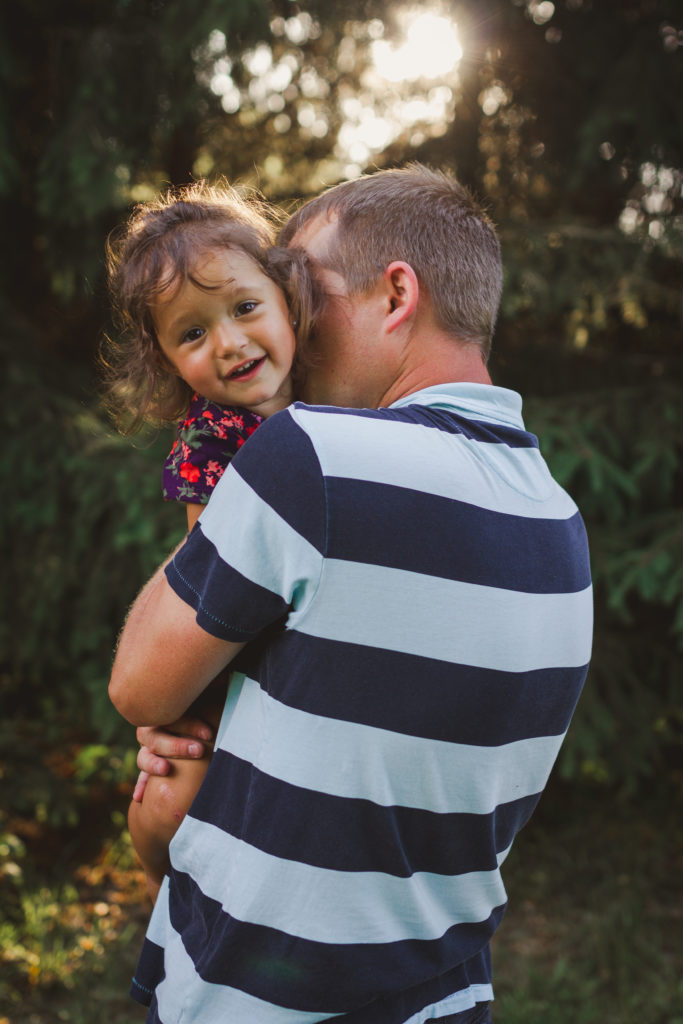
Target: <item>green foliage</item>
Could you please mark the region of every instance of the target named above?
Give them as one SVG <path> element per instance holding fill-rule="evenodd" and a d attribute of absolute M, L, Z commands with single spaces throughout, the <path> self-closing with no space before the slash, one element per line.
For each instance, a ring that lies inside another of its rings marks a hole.
<path fill-rule="evenodd" d="M 542 8 L 533 0 L 481 0 L 456 4 L 452 11 L 464 49 L 456 74 L 447 79 L 384 84 L 373 69 L 372 47 L 376 41 L 401 42 L 403 6 L 379 0 L 347 0 L 331 5 L 320 0 L 208 0 L 199 7 L 187 0 L 98 1 L 85 5 L 69 0 L 49 5 L 30 0 L 16 8 L 0 44 L 0 200 L 13 255 L 0 277 L 0 286 L 60 351 L 86 352 L 86 334 L 71 329 L 99 317 L 103 239 L 132 204 L 170 183 L 217 175 L 255 184 L 275 201 L 287 203 L 349 173 L 418 159 L 451 169 L 488 202 L 505 239 L 508 279 L 498 349 L 531 341 L 547 353 L 562 339 L 589 372 L 595 353 L 638 349 L 646 326 L 649 331 L 647 357 L 668 361 L 680 335 L 682 118 L 683 51 L 678 42 L 675 0 L 635 0 L 625 5 L 574 1 Z M 400 127 L 385 152 L 348 145 L 366 136 L 358 110 Z M 450 93 L 449 107 L 440 122 L 401 123 L 408 108 L 421 105 L 435 87 Z M 493 110 L 485 104 L 490 89 L 498 96 Z M 226 80 L 230 82 L 228 104 L 221 103 Z M 628 231 L 617 224 L 626 211 Z"/>
<path fill-rule="evenodd" d="M 56 369 L 44 365 L 28 339 L 24 339 L 29 362 L 13 357 L 2 380 L 2 433 L 17 442 L 6 446 L 1 470 L 6 500 L 1 508 L 4 582 L 0 632 L 0 656 L 4 697 L 16 716 L 41 724 L 43 741 L 55 744 L 67 733 L 93 735 L 104 742 L 123 736 L 122 724 L 107 699 L 107 681 L 116 636 L 129 605 L 141 585 L 184 534 L 183 510 L 161 501 L 160 466 L 171 442 L 163 434 L 140 448 L 115 435 L 103 419 L 77 399 L 56 393 L 50 385 Z M 18 330 L 13 331 L 13 344 L 18 352 Z"/>
<path fill-rule="evenodd" d="M 183 0 L 97 0 L 87 5 L 71 0 L 50 4 L 31 0 L 16 6 L 0 41 L 0 141 L 12 140 L 0 148 L 0 195 L 3 222 L 14 243 L 14 257 L 0 283 L 22 299 L 31 316 L 30 288 L 33 284 L 59 298 L 64 307 L 78 312 L 101 278 L 103 237 L 121 217 L 130 198 L 128 188 L 141 174 L 156 185 L 168 180 L 189 179 L 200 136 L 199 121 L 217 101 L 200 78 L 200 51 L 212 30 L 221 30 L 235 43 L 267 32 L 265 0 L 206 0 L 200 6 Z"/>
<path fill-rule="evenodd" d="M 648 786 L 683 784 L 679 766 L 683 737 L 683 523 L 680 510 L 683 487 L 683 388 L 669 382 L 526 403 L 527 425 L 537 433 L 554 475 L 574 496 L 586 520 L 590 541 L 596 600 L 596 627 L 593 658 L 589 678 L 559 763 L 564 776 L 611 783 L 623 792 L 633 792 L 647 782 Z"/>
<path fill-rule="evenodd" d="M 68 880 L 40 881 L 33 868 L 24 843 L 12 834 L 0 832 L 0 882 L 3 888 L 3 913 L 0 919 L 0 1005 L 6 1014 L 2 1021 L 47 1020 L 74 1021 L 89 1024 L 99 1015 L 95 1008 L 104 1001 L 121 1012 L 114 1019 L 123 1023 L 131 1020 L 131 1008 L 127 1001 L 127 979 L 120 968 L 112 971 L 104 959 L 114 951 L 129 973 L 134 965 L 131 946 L 137 950 L 139 943 L 136 925 L 111 896 L 116 894 L 106 886 L 114 879 L 133 878 L 134 856 L 128 835 L 124 832 L 113 842 L 109 841 L 96 867 Z M 49 1017 L 28 1012 L 49 1006 Z M 112 973 L 116 980 L 115 988 L 108 980 Z"/>
<path fill-rule="evenodd" d="M 657 244 L 644 240 L 641 234 L 625 235 L 616 228 L 596 228 L 576 223 L 562 223 L 552 220 L 525 231 L 507 228 L 502 233 L 505 273 L 505 284 L 496 347 L 529 348 L 532 338 L 539 348 L 564 351 L 581 360 L 584 377 L 591 364 L 587 357 L 594 359 L 618 356 L 618 365 L 610 368 L 612 375 L 619 374 L 625 383 L 631 373 L 639 382 L 644 372 L 658 372 L 679 351 L 683 314 L 683 300 L 679 285 L 683 255 L 683 237 L 673 229 Z"/>

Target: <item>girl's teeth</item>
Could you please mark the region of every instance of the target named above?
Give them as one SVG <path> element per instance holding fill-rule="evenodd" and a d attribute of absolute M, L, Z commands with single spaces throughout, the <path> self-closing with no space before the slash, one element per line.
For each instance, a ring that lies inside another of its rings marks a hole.
<path fill-rule="evenodd" d="M 238 376 L 246 373 L 250 371 L 256 364 L 257 360 L 253 360 L 248 363 L 243 365 L 233 372 L 232 376 Z"/>

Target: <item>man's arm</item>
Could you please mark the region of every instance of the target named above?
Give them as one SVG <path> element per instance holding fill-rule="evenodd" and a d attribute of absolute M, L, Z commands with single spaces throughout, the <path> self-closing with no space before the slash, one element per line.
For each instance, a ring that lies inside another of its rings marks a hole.
<path fill-rule="evenodd" d="M 169 582 L 160 569 L 137 599 L 122 634 L 110 685 L 110 697 L 122 715 L 137 726 L 160 726 L 177 720 L 218 673 L 233 660 L 245 643 L 311 600 L 319 583 L 327 540 L 326 495 L 319 458 L 308 434 L 288 410 L 271 416 L 238 452 L 221 479 L 186 544 L 175 554 Z"/>
<path fill-rule="evenodd" d="M 122 716 L 136 726 L 160 725 L 177 720 L 245 645 L 216 638 L 197 625 L 195 611 L 176 594 L 168 583 L 162 565 L 138 596 L 132 607 L 120 637 L 109 686 L 110 699 Z"/>

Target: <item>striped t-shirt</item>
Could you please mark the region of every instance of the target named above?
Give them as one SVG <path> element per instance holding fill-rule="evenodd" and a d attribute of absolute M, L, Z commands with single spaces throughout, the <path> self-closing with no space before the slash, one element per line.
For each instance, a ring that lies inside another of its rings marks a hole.
<path fill-rule="evenodd" d="M 148 1021 L 170 1024 L 308 1024 L 337 1016 L 341 1024 L 418 1024 L 492 998 L 489 944 L 507 903 L 499 868 L 545 785 L 583 684 L 592 643 L 592 594 L 585 528 L 573 500 L 553 481 L 533 436 L 523 430 L 520 396 L 503 388 L 465 383 L 428 388 L 379 411 L 296 405 L 266 421 L 234 458 L 187 543 L 166 570 L 170 584 L 197 612 L 197 622 L 208 632 L 231 641 L 251 640 L 237 661 L 207 778 L 171 845 L 171 873 L 158 897 L 132 991 L 151 1006 Z"/>

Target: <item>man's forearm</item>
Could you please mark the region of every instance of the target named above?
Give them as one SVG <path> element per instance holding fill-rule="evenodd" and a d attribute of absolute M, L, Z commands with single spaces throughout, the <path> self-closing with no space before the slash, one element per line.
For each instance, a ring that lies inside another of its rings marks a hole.
<path fill-rule="evenodd" d="M 178 719 L 244 645 L 215 638 L 197 625 L 194 609 L 183 601 L 171 588 L 165 576 L 165 562 L 140 592 L 131 609 L 119 639 L 109 687 L 110 698 L 121 714 L 134 725 L 161 725 Z"/>

